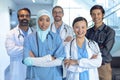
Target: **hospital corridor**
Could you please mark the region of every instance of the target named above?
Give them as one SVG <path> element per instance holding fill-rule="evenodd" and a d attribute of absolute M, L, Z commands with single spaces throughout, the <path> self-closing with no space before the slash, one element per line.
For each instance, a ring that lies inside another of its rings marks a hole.
<path fill-rule="evenodd" d="M 47 19 L 47 21 L 50 21 L 50 27 L 53 26 L 53 27 L 56 26 L 54 20 L 55 15 L 59 15 L 63 13 L 61 12 L 55 12 L 60 9 L 56 9 L 56 11 L 51 10 L 56 6 L 61 6 L 63 9 L 64 10 L 62 18 L 61 18 L 64 23 L 62 26 L 70 26 L 70 32 L 68 33 L 73 34 L 74 34 L 73 39 L 75 36 L 75 35 L 73 31 L 71 29 L 73 29 L 73 20 L 77 17 L 85 17 L 88 23 L 88 29 L 89 29 L 95 25 L 95 24 L 92 18 L 93 18 L 94 15 L 91 15 L 90 10 L 94 5 L 100 5 L 104 8 L 105 12 L 105 14 L 103 18 L 103 22 L 115 31 L 115 41 L 111 51 L 110 52 L 111 55 L 113 60 L 112 60 L 111 64 L 112 70 L 112 80 L 120 80 L 120 0 L 0 0 L 0 80 L 9 80 L 10 74 L 10 65 L 11 59 L 10 54 L 7 53 L 6 46 L 6 40 L 8 32 L 13 29 L 17 27 L 21 18 L 26 17 L 28 20 L 29 21 L 29 16 L 30 18 L 30 22 L 26 22 L 27 23 L 29 23 L 29 27 L 30 33 L 34 32 L 34 30 L 36 30 L 41 31 L 35 26 L 40 26 L 40 22 L 39 21 L 39 25 L 37 23 L 36 25 L 37 19 L 42 21 L 42 19 L 38 18 L 38 11 L 45 9 L 46 10 L 50 13 L 51 13 L 51 17 L 49 16 L 47 12 L 45 14 L 51 19 Z M 23 9 L 23 8 L 28 9 L 28 13 L 27 15 L 27 11 L 25 15 L 18 16 L 18 10 Z M 66 28 L 58 28 L 60 29 L 64 29 L 64 33 L 63 34 L 68 31 Z M 62 39 L 67 35 L 60 35 L 60 36 Z M 42 49 L 37 45 L 39 47 L 35 49 L 43 50 L 44 52 L 44 48 Z M 46 31 L 43 36 L 41 37 L 46 37 L 47 31 Z M 55 32 L 61 33 L 60 30 L 56 30 Z M 50 42 L 47 44 L 46 42 L 46 46 L 47 45 L 55 42 Z M 21 37 L 21 32 L 19 29 L 19 34 Z M 60 59 L 63 60 L 63 55 L 61 59 L 61 55 L 60 54 Z M 18 45 L 23 45 L 24 41 L 22 40 L 23 43 Z M 58 38 L 56 42 L 60 42 Z M 67 44 L 65 43 L 63 43 L 63 46 Z M 18 49 L 16 49 L 16 52 L 20 50 Z M 22 36 L 24 40 L 24 36 L 22 34 Z M 14 44 L 10 44 L 11 47 Z M 41 43 L 43 42 L 38 42 L 38 44 Z M 31 13 L 29 13 L 29 11 L 30 9 Z M 47 56 L 47 60 L 48 58 L 50 56 Z M 53 57 L 50 60 L 55 58 Z M 21 71 L 21 75 L 23 71 Z M 29 65 L 28 63 L 25 64 Z M 20 18 L 20 19 L 17 18 L 21 17 Z M 23 25 L 27 26 L 24 24 L 23 24 Z M 42 15 L 41 13 L 40 16 Z M 16 40 L 18 39 L 13 39 Z M 53 45 L 55 46 L 54 43 Z M 44 25 L 43 27 L 45 27 Z M 24 31 L 23 33 L 25 33 Z M 61 40 L 63 41 L 65 40 Z M 43 47 L 45 46 L 41 46 Z M 35 54 L 34 56 L 36 56 Z M 60 16 L 57 16 L 58 17 Z M 53 31 L 54 33 L 54 30 Z M 49 39 L 49 36 L 48 37 Z M 23 47 L 22 48 L 23 50 Z M 34 50 L 34 47 L 33 48 Z M 51 50 L 51 47 L 50 48 Z M 15 67 L 15 64 L 14 65 Z"/>

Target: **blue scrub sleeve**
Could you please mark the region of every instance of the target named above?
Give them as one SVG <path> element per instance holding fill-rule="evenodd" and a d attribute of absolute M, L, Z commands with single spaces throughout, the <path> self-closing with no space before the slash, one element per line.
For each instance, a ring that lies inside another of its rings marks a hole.
<path fill-rule="evenodd" d="M 58 40 L 54 41 L 56 45 L 57 49 L 56 47 L 56 50 L 54 54 L 54 57 L 59 58 L 60 57 L 64 58 L 65 57 L 65 53 L 64 46 L 63 46 L 61 38 L 58 36 L 57 35 L 57 39 Z"/>
<path fill-rule="evenodd" d="M 30 57 L 29 53 L 31 49 L 30 50 L 29 38 L 30 37 L 26 37 L 24 41 L 24 45 L 23 52 L 23 59 L 27 58 L 25 57 Z"/>

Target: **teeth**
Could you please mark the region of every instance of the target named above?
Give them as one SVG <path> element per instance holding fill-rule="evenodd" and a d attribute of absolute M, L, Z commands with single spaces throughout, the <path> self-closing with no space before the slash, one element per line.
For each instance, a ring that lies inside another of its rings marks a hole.
<path fill-rule="evenodd" d="M 78 35 L 80 35 L 84 33 L 85 32 L 78 32 Z"/>
<path fill-rule="evenodd" d="M 28 22 L 25 20 L 23 20 L 23 22 Z"/>

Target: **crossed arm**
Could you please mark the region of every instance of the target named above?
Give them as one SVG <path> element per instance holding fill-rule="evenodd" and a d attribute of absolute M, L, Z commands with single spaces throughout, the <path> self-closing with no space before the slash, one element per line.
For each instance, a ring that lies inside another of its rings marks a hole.
<path fill-rule="evenodd" d="M 56 58 L 50 55 L 48 55 L 41 57 L 35 57 L 32 51 L 29 52 L 30 57 L 28 57 L 24 60 L 24 64 L 26 64 L 28 66 L 32 66 L 45 67 L 51 67 L 58 66 L 62 65 L 62 62 L 63 58 Z"/>

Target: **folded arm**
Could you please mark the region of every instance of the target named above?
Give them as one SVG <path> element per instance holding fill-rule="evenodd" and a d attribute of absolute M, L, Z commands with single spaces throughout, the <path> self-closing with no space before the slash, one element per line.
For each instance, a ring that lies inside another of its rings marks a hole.
<path fill-rule="evenodd" d="M 28 66 L 32 66 L 45 67 L 51 67 L 58 66 L 62 65 L 62 62 L 63 58 L 55 58 L 50 55 L 45 55 L 47 56 L 39 57 L 29 57 L 25 58 L 24 63 L 25 64 Z"/>

